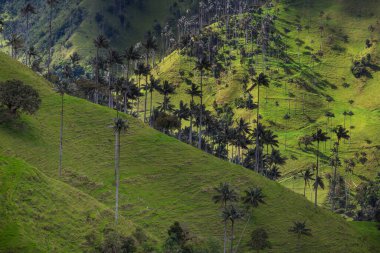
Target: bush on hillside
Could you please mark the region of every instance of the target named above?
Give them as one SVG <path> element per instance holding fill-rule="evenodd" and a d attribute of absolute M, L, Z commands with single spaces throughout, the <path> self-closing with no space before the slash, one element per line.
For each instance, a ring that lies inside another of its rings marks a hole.
<path fill-rule="evenodd" d="M 16 80 L 9 80 L 4 82 L 0 82 L 0 108 L 2 108 L 9 117 L 17 117 L 20 113 L 33 114 L 37 112 L 41 104 L 41 100 L 38 92 L 32 87 L 23 83 L 22 81 Z"/>

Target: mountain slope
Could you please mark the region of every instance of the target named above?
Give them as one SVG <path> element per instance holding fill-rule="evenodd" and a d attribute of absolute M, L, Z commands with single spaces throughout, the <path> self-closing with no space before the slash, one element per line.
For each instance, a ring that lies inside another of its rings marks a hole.
<path fill-rule="evenodd" d="M 289 234 L 288 230 L 293 221 L 306 221 L 314 236 L 305 238 L 301 246 L 303 252 L 370 252 L 368 243 L 355 228 L 340 217 L 325 210 L 313 208 L 313 204 L 275 182 L 270 181 L 250 171 L 215 158 L 147 127 L 136 119 L 128 118 L 130 127 L 121 142 L 121 192 L 120 197 L 121 215 L 128 219 L 162 240 L 168 227 L 175 221 L 183 222 L 198 236 L 205 239 L 222 240 L 223 229 L 218 206 L 212 203 L 213 187 L 224 181 L 230 182 L 241 193 L 250 186 L 262 187 L 267 203 L 254 211 L 254 216 L 247 230 L 246 239 L 251 230 L 259 226 L 264 226 L 268 231 L 274 252 L 292 252 L 296 250 L 296 237 Z M 62 180 L 92 196 L 112 209 L 114 203 L 113 168 L 113 132 L 109 127 L 115 114 L 112 110 L 75 98 L 66 96 L 65 103 L 64 175 Z M 53 92 L 49 83 L 20 64 L 0 53 L 0 81 L 16 78 L 34 86 L 39 91 L 42 98 L 42 107 L 36 116 L 22 116 L 21 120 L 0 126 L 0 154 L 7 156 L 15 156 L 38 168 L 49 176 L 56 178 L 58 173 L 59 107 L 60 100 L 59 95 Z M 241 231 L 245 222 L 239 222 L 235 231 Z"/>
<path fill-rule="evenodd" d="M 244 36 L 229 41 L 225 41 L 225 31 L 216 25 L 209 27 L 224 40 L 218 52 L 219 62 L 226 68 L 218 79 L 212 76 L 212 71 L 208 72 L 204 80 L 204 100 L 209 110 L 213 111 L 214 102 L 219 105 L 230 104 L 234 109 L 237 118 L 241 117 L 251 123 L 256 119 L 256 110 L 238 109 L 235 105 L 235 100 L 243 97 L 243 80 L 245 75 L 249 75 L 248 61 L 253 60 L 253 66 L 257 73 L 266 72 L 271 81 L 269 89 L 263 89 L 260 96 L 262 123 L 279 135 L 280 149 L 288 158 L 287 165 L 282 168 L 283 177 L 280 182 L 299 193 L 303 192 L 303 180 L 294 176 L 315 162 L 316 147 L 300 148 L 298 142 L 299 137 L 312 134 L 318 127 L 328 132 L 332 140 L 322 146 L 323 174 L 331 173 L 331 169 L 328 165 L 331 147 L 337 139 L 331 128 L 342 124 L 350 131 L 351 141 L 345 141 L 341 146 L 341 160 L 354 157 L 355 153 L 366 152 L 368 161 L 365 165 L 358 163 L 355 169 L 353 178 L 355 185 L 360 184 L 360 177 L 370 178 L 378 172 L 380 167 L 378 160 L 380 139 L 378 133 L 380 122 L 380 107 L 377 90 L 380 77 L 379 67 L 380 63 L 380 48 L 378 44 L 380 27 L 378 24 L 380 9 L 378 1 L 365 1 L 362 7 L 356 9 L 354 1 L 298 1 L 282 1 L 273 8 L 263 12 L 275 15 L 274 24 L 275 34 L 281 36 L 281 43 L 287 46 L 288 61 L 275 53 L 277 49 L 275 45 L 270 46 L 273 54 L 268 54 L 264 64 L 260 46 L 245 43 Z M 156 74 L 163 80 L 168 80 L 177 86 L 176 94 L 172 96 L 173 105 L 178 105 L 181 99 L 189 104 L 190 98 L 185 92 L 188 87 L 184 81 L 186 77 L 199 85 L 199 74 L 194 69 L 196 59 L 174 52 L 159 65 Z M 373 68 L 370 72 L 371 77 L 355 78 L 351 72 L 353 60 L 359 60 L 367 54 L 371 54 Z M 252 50 L 260 52 L 250 57 L 242 58 L 241 53 L 242 48 L 249 54 Z M 257 88 L 251 91 L 254 102 L 257 103 Z M 326 112 L 334 113 L 335 117 L 330 121 L 326 118 Z M 353 111 L 353 117 L 343 115 L 344 111 Z M 156 95 L 154 102 L 162 102 L 162 96 Z M 366 48 L 366 38 L 372 42 L 371 48 Z M 320 48 L 322 46 L 323 56 L 318 56 Z M 302 27 L 302 31 L 297 31 L 298 24 Z M 321 37 L 320 27 L 323 27 L 323 36 Z M 318 60 L 312 61 L 313 54 Z M 285 115 L 289 115 L 290 119 L 286 120 Z M 343 167 L 340 173 L 344 174 Z M 374 29 L 371 33 L 370 26 Z"/>
<path fill-rule="evenodd" d="M 12 158 L 7 158 L 0 156 L 0 198 L 1 202 L 0 211 L 0 252 L 81 252 L 94 250 L 95 245 L 100 245 L 103 230 L 113 224 L 113 212 L 106 206 L 84 193 L 53 179 L 49 178 L 39 171 L 22 161 Z M 132 233 L 133 225 L 123 220 L 119 226 L 123 234 Z"/>

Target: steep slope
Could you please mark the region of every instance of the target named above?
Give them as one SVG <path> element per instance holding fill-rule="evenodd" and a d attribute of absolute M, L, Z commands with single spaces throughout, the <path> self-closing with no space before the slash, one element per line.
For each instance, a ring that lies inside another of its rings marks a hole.
<path fill-rule="evenodd" d="M 322 209 L 314 209 L 312 204 L 299 195 L 294 193 L 278 184 L 245 169 L 220 160 L 149 128 L 136 119 L 129 118 L 129 128 L 121 143 L 121 215 L 131 220 L 158 238 L 163 239 L 168 226 L 175 221 L 184 222 L 198 237 L 222 241 L 223 228 L 218 205 L 212 204 L 213 188 L 221 182 L 230 182 L 241 193 L 250 186 L 262 187 L 266 198 L 266 204 L 254 211 L 254 216 L 248 227 L 245 239 L 254 228 L 262 226 L 268 230 L 273 252 L 295 252 L 297 238 L 287 232 L 293 221 L 306 221 L 314 236 L 304 238 L 300 246 L 303 252 L 371 252 L 368 240 L 352 226 L 340 217 Z M 113 133 L 109 127 L 115 114 L 112 110 L 75 98 L 66 96 L 65 101 L 64 176 L 62 180 L 83 191 L 110 207 L 114 205 L 113 184 Z M 20 64 L 0 53 L 0 81 L 16 78 L 34 86 L 39 91 L 42 98 L 42 107 L 36 116 L 22 116 L 22 120 L 0 126 L 0 154 L 18 157 L 37 167 L 49 176 L 57 178 L 57 173 L 60 97 L 50 89 L 50 84 Z M 245 222 L 238 222 L 236 231 L 242 231 Z"/>
<path fill-rule="evenodd" d="M 241 117 L 252 123 L 256 118 L 256 110 L 236 109 L 235 100 L 243 97 L 243 80 L 245 75 L 249 75 L 248 59 L 254 62 L 253 66 L 257 73 L 264 71 L 270 77 L 271 83 L 269 89 L 263 89 L 261 93 L 261 113 L 264 125 L 268 126 L 279 135 L 280 149 L 288 158 L 287 165 L 282 168 L 282 183 L 298 192 L 303 192 L 303 180 L 299 177 L 294 181 L 294 175 L 315 161 L 316 146 L 309 149 L 300 148 L 298 142 L 299 137 L 312 134 L 317 128 L 323 128 L 333 139 L 322 146 L 323 174 L 331 173 L 328 163 L 331 147 L 336 138 L 331 129 L 338 125 L 343 125 L 350 130 L 351 141 L 345 141 L 341 146 L 341 160 L 352 158 L 356 152 L 366 152 L 368 161 L 364 166 L 358 163 L 355 169 L 353 178 L 355 186 L 361 181 L 360 177 L 370 178 L 376 174 L 380 168 L 378 161 L 380 139 L 378 133 L 380 122 L 380 107 L 377 90 L 380 77 L 379 67 L 380 63 L 379 31 L 380 7 L 377 1 L 367 1 L 357 9 L 354 1 L 323 1 L 282 1 L 266 12 L 275 15 L 274 23 L 275 35 L 281 36 L 281 43 L 287 46 L 288 61 L 277 56 L 275 44 L 270 46 L 273 53 L 267 55 L 265 65 L 259 46 L 245 43 L 244 37 L 237 38 L 229 44 L 225 42 L 217 54 L 225 70 L 219 78 L 214 78 L 211 71 L 205 77 L 204 99 L 210 111 L 215 103 L 220 105 L 228 103 L 234 107 L 237 119 Z M 163 80 L 168 80 L 178 87 L 171 101 L 178 106 L 180 99 L 189 104 L 190 97 L 184 93 L 188 87 L 183 78 L 189 78 L 199 85 L 199 74 L 194 70 L 195 60 L 175 51 L 158 66 L 157 75 Z M 358 60 L 371 53 L 372 63 L 371 77 L 355 78 L 351 72 L 351 67 L 354 60 Z M 258 50 L 259 54 L 242 59 L 241 52 L 242 47 L 248 53 Z M 216 26 L 209 27 L 225 40 L 224 32 Z M 330 121 L 326 118 L 326 112 L 334 113 L 335 117 Z M 250 93 L 257 103 L 257 88 Z M 355 114 L 351 117 L 343 115 L 344 111 L 351 111 Z M 371 48 L 366 48 L 366 38 L 372 42 Z M 162 102 L 162 97 L 157 95 L 154 102 Z M 321 46 L 323 52 L 323 56 L 318 56 Z M 297 31 L 298 24 L 302 27 L 302 31 Z M 284 115 L 289 115 L 291 119 L 285 120 Z M 312 60 L 313 54 L 318 60 Z M 231 66 L 227 65 L 230 59 Z"/>
<path fill-rule="evenodd" d="M 100 245 L 103 234 L 102 230 L 113 225 L 113 212 L 106 206 L 88 195 L 54 179 L 49 178 L 39 171 L 22 161 L 12 158 L 7 158 L 0 156 L 0 231 L 0 252 L 81 252 L 94 250 L 95 246 Z M 124 235 L 133 232 L 133 224 L 121 220 L 120 229 Z"/>

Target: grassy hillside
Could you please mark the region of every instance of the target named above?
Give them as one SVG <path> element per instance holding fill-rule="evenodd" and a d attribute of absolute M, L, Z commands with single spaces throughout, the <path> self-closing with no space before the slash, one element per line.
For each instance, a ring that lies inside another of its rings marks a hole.
<path fill-rule="evenodd" d="M 289 63 L 274 56 L 266 56 L 265 65 L 261 54 L 253 57 L 255 72 L 265 71 L 271 80 L 270 87 L 261 91 L 261 111 L 263 122 L 279 135 L 280 149 L 288 158 L 287 165 L 282 168 L 283 177 L 280 182 L 299 193 L 303 192 L 303 179 L 294 180 L 293 176 L 315 161 L 316 146 L 306 150 L 298 146 L 298 138 L 307 134 L 311 135 L 318 127 L 328 132 L 332 140 L 322 145 L 323 173 L 331 173 L 328 163 L 332 143 L 337 139 L 331 131 L 333 127 L 345 124 L 346 128 L 350 129 L 351 141 L 345 141 L 341 146 L 341 160 L 352 158 L 356 152 L 367 152 L 368 162 L 363 165 L 359 164 L 355 169 L 353 178 L 355 187 L 363 178 L 372 178 L 380 169 L 378 160 L 380 139 L 378 135 L 378 129 L 380 125 L 380 107 L 377 90 L 380 77 L 379 67 L 380 63 L 379 31 L 380 7 L 377 1 L 368 1 L 357 9 L 354 1 L 323 1 L 288 1 L 277 4 L 267 12 L 276 15 L 274 26 L 283 43 L 288 47 L 287 51 L 290 58 Z M 226 58 L 231 57 L 231 67 L 226 67 L 220 78 L 215 79 L 209 71 L 205 79 L 205 100 L 210 111 L 214 102 L 220 105 L 228 103 L 234 107 L 234 100 L 243 96 L 243 77 L 248 74 L 247 58 L 242 61 L 239 47 L 251 53 L 251 48 L 258 50 L 257 45 L 245 44 L 244 38 L 239 37 L 236 47 L 225 45 L 219 50 L 219 55 Z M 180 72 L 184 72 L 186 77 L 199 84 L 199 73 L 194 71 L 195 59 L 187 57 L 175 51 L 158 66 L 157 75 L 163 80 L 168 80 L 178 87 L 172 101 L 177 106 L 182 99 L 189 104 L 190 97 L 184 93 L 187 87 Z M 371 53 L 373 66 L 370 77 L 355 78 L 351 72 L 351 68 L 353 60 L 358 60 Z M 251 123 L 256 119 L 256 110 L 235 109 L 236 118 L 242 117 Z M 225 38 L 224 31 L 212 25 L 211 29 Z M 355 114 L 344 121 L 343 111 L 351 111 Z M 326 112 L 332 112 L 336 116 L 327 124 Z M 317 56 L 317 61 L 312 61 L 311 56 L 316 55 L 322 47 L 323 56 Z M 250 92 L 257 102 L 257 88 Z M 373 45 L 367 49 L 365 42 L 368 38 Z M 154 102 L 162 102 L 162 97 L 157 95 Z M 301 25 L 302 31 L 297 32 L 296 25 Z M 320 30 L 321 25 L 324 28 L 322 38 Z M 290 116 L 289 120 L 283 119 L 286 114 Z M 264 70 L 264 65 L 270 68 Z M 286 34 L 285 28 L 290 29 Z M 370 25 L 374 30 L 370 31 Z M 343 167 L 341 173 L 345 173 Z M 332 101 L 328 102 L 329 97 Z"/>
<path fill-rule="evenodd" d="M 137 224 L 157 238 L 164 239 L 167 228 L 175 221 L 180 221 L 198 236 L 207 240 L 222 240 L 223 229 L 218 206 L 212 203 L 213 187 L 224 181 L 230 182 L 241 193 L 250 186 L 262 187 L 268 203 L 256 210 L 247 231 L 263 225 L 268 231 L 274 252 L 295 252 L 297 238 L 287 232 L 293 221 L 306 221 L 314 236 L 305 238 L 301 244 L 302 252 L 370 252 L 372 237 L 365 228 L 360 231 L 340 217 L 322 209 L 314 209 L 312 204 L 299 195 L 252 172 L 213 157 L 147 127 L 135 119 L 128 118 L 130 126 L 121 143 L 121 215 Z M 64 170 L 63 181 L 90 195 L 103 204 L 98 204 L 100 209 L 106 206 L 112 208 L 114 203 L 113 166 L 113 133 L 109 127 L 115 114 L 112 110 L 72 97 L 65 97 Z M 42 97 L 42 107 L 36 116 L 22 116 L 21 120 L 0 126 L 0 154 L 19 158 L 38 168 L 49 177 L 58 178 L 59 95 L 51 90 L 50 84 L 20 64 L 0 53 L 0 81 L 16 78 L 34 86 Z M 71 187 L 62 187 L 60 192 L 66 196 L 75 196 Z M 18 173 L 27 177 L 30 173 L 23 174 L 24 163 L 15 161 Z M 33 190 L 35 181 L 25 181 L 24 188 Z M 63 185 L 57 181 L 40 176 L 53 185 Z M 77 222 L 77 234 L 83 233 L 82 224 Z M 237 231 L 241 231 L 245 222 L 238 222 Z M 86 209 L 81 207 L 73 214 L 73 218 L 80 216 L 77 212 Z M 31 243 L 37 243 L 40 239 L 31 238 Z M 1 179 L 2 187 L 14 181 L 6 183 Z M 17 188 L 17 193 L 22 194 L 22 189 Z M 48 215 L 54 217 L 54 212 Z"/>
<path fill-rule="evenodd" d="M 92 197 L 59 181 L 49 178 L 39 171 L 21 160 L 0 156 L 0 198 L 1 202 L 0 211 L 0 252 L 81 252 L 93 250 L 95 245 L 100 245 L 103 235 L 102 231 L 107 227 L 111 228 L 113 223 L 113 211 Z M 119 229 L 124 234 L 130 234 L 133 230 L 133 224 L 122 220 Z"/>

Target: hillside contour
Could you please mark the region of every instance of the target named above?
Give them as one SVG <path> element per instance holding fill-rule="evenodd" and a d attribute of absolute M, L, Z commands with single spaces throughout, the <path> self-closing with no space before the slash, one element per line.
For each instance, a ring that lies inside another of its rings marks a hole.
<path fill-rule="evenodd" d="M 248 187 L 262 187 L 266 203 L 255 210 L 247 231 L 263 225 L 267 230 L 272 244 L 271 252 L 295 252 L 297 243 L 296 236 L 289 234 L 288 230 L 294 221 L 306 221 L 314 236 L 304 238 L 300 247 L 303 252 L 375 252 L 376 245 L 371 243 L 376 235 L 366 234 L 365 229 L 360 230 L 340 217 L 320 208 L 314 209 L 313 204 L 277 183 L 268 180 L 248 170 L 213 157 L 147 127 L 136 119 L 128 118 L 129 128 L 121 141 L 121 215 L 161 240 L 165 237 L 167 228 L 175 221 L 179 221 L 186 225 L 194 234 L 202 238 L 222 241 L 223 227 L 218 206 L 212 202 L 213 188 L 221 182 L 230 182 L 241 193 Z M 58 153 L 60 98 L 51 88 L 49 83 L 19 63 L 12 60 L 4 54 L 0 54 L 0 81 L 17 78 L 39 90 L 42 100 L 42 106 L 36 116 L 23 116 L 19 121 L 0 125 L 0 155 L 8 157 L 16 157 L 39 169 L 41 173 L 21 162 L 2 158 L 1 188 L 8 193 L 14 191 L 11 196 L 24 196 L 23 191 L 30 189 L 32 194 L 24 199 L 15 199 L 27 207 L 29 197 L 32 201 L 39 195 L 32 190 L 51 184 L 53 190 L 44 193 L 49 199 L 58 187 L 63 199 L 77 195 L 88 200 L 88 208 L 81 207 L 71 214 L 74 218 L 62 221 L 62 226 L 72 226 L 80 234 L 84 233 L 82 229 L 84 219 L 85 209 L 91 210 L 112 208 L 114 204 L 113 133 L 109 127 L 116 112 L 73 97 L 65 96 L 64 161 L 64 174 L 62 178 L 58 178 Z M 67 199 L 63 206 L 67 207 L 79 205 L 79 198 Z M 13 187 L 14 177 L 24 179 L 21 189 Z M 21 220 L 27 214 L 21 213 L 18 223 L 23 228 L 31 219 Z M 4 228 L 12 227 L 15 222 L 6 216 Z M 16 234 L 10 245 L 20 234 L 29 232 L 30 227 Z M 30 238 L 26 243 L 39 243 L 40 238 Z M 235 231 L 241 231 L 245 222 L 239 222 Z M 36 202 L 36 208 L 43 208 L 46 202 Z M 55 179 L 61 180 L 73 187 L 64 186 Z M 49 217 L 59 217 L 54 213 L 49 213 Z M 62 238 L 57 235 L 56 239 L 59 243 Z M 84 195 L 91 195 L 96 201 Z M 24 212 L 17 208 L 15 212 Z M 56 250 L 65 252 L 65 248 Z M 77 217 L 81 222 L 74 222 Z"/>

